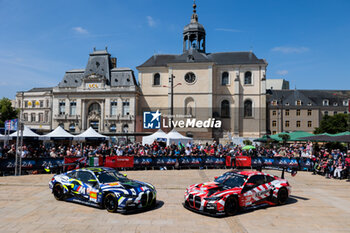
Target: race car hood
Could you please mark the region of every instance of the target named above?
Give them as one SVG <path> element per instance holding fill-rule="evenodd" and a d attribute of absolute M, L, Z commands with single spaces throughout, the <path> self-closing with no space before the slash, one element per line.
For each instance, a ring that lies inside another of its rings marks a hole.
<path fill-rule="evenodd" d="M 190 186 L 189 191 L 194 191 L 207 194 L 204 196 L 208 197 L 217 195 L 228 190 L 232 191 L 236 191 L 237 193 L 241 192 L 241 187 L 228 187 L 221 184 L 217 182 L 206 182 L 208 183 L 195 184 L 197 185 Z"/>
<path fill-rule="evenodd" d="M 124 181 L 114 182 L 109 183 L 105 183 L 101 186 L 104 188 L 109 188 L 107 189 L 115 188 L 133 189 L 143 191 L 145 191 L 149 189 L 154 190 L 154 187 L 150 184 L 147 183 L 134 180 L 128 180 Z"/>

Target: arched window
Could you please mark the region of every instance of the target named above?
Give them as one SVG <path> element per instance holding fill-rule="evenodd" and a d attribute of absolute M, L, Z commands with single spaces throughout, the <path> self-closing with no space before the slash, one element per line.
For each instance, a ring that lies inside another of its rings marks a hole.
<path fill-rule="evenodd" d="M 192 97 L 188 97 L 187 99 L 186 97 L 185 104 L 185 115 L 193 117 L 195 114 L 195 103 L 193 98 Z"/>
<path fill-rule="evenodd" d="M 123 127 L 123 131 L 124 133 L 128 133 L 129 128 L 128 130 L 128 124 L 125 124 Z"/>
<path fill-rule="evenodd" d="M 153 82 L 154 87 L 155 86 L 159 86 L 160 84 L 160 75 L 161 74 L 157 73 L 155 75 L 154 73 Z"/>
<path fill-rule="evenodd" d="M 229 83 L 229 76 L 228 72 L 223 72 L 222 75 L 221 84 L 224 85 L 228 85 Z"/>
<path fill-rule="evenodd" d="M 89 114 L 94 113 L 98 115 L 102 114 L 101 113 L 101 109 L 99 104 L 98 103 L 94 103 L 90 105 L 88 109 L 88 112 Z"/>
<path fill-rule="evenodd" d="M 230 117 L 230 104 L 228 100 L 223 100 L 221 103 L 221 117 L 226 118 Z"/>
<path fill-rule="evenodd" d="M 75 133 L 75 128 L 76 130 L 75 123 L 71 123 L 69 126 L 69 132 L 74 133 Z"/>
<path fill-rule="evenodd" d="M 246 100 L 244 103 L 244 117 L 252 117 L 252 101 L 250 100 Z"/>
<path fill-rule="evenodd" d="M 249 71 L 248 70 L 245 74 L 244 80 L 244 84 L 252 84 L 252 73 Z"/>
<path fill-rule="evenodd" d="M 108 131 L 112 132 L 116 132 L 116 124 L 111 124 L 110 126 L 110 130 Z"/>

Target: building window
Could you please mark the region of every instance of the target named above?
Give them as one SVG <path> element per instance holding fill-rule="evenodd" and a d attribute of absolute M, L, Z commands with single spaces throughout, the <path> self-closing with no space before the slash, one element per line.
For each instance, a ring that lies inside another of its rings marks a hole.
<path fill-rule="evenodd" d="M 114 100 L 112 101 L 111 102 L 111 106 L 110 115 L 112 116 L 116 116 L 117 114 L 117 102 L 118 101 Z"/>
<path fill-rule="evenodd" d="M 28 113 L 24 113 L 23 116 L 25 122 L 29 121 L 28 120 Z"/>
<path fill-rule="evenodd" d="M 272 110 L 272 115 L 275 116 L 277 115 L 277 111 L 275 109 L 273 112 Z"/>
<path fill-rule="evenodd" d="M 336 115 L 337 113 L 337 111 L 334 111 L 333 115 Z"/>
<path fill-rule="evenodd" d="M 129 107 L 130 109 L 130 104 L 128 100 L 127 101 L 123 101 L 123 113 L 122 111 L 123 115 L 123 116 L 128 115 L 130 114 Z"/>
<path fill-rule="evenodd" d="M 273 120 L 275 121 L 272 121 L 272 127 L 277 127 L 277 121 Z"/>
<path fill-rule="evenodd" d="M 301 100 L 297 100 L 296 103 L 297 106 L 301 106 L 302 104 Z"/>
<path fill-rule="evenodd" d="M 290 127 L 290 121 L 285 121 L 285 127 Z"/>
<path fill-rule="evenodd" d="M 35 113 L 31 113 L 31 122 L 35 122 L 36 118 L 36 117 Z"/>
<path fill-rule="evenodd" d="M 191 97 L 189 97 L 185 99 L 185 107 L 184 112 L 187 118 L 188 117 L 193 117 L 195 114 L 195 102 L 193 98 Z"/>
<path fill-rule="evenodd" d="M 333 106 L 338 106 L 338 104 L 339 103 L 335 102 L 334 101 Z"/>
<path fill-rule="evenodd" d="M 344 100 L 343 102 L 343 106 L 349 106 L 349 100 Z"/>
<path fill-rule="evenodd" d="M 123 133 L 128 133 L 129 130 L 128 125 L 129 124 L 125 124 L 123 127 Z"/>
<path fill-rule="evenodd" d="M 71 101 L 70 104 L 70 114 L 71 116 L 75 116 L 76 114 L 76 101 Z"/>
<path fill-rule="evenodd" d="M 312 114 L 312 110 L 309 109 L 307 113 L 308 116 L 311 116 Z"/>
<path fill-rule="evenodd" d="M 277 106 L 278 103 L 277 100 L 274 100 L 270 103 L 274 106 Z"/>
<path fill-rule="evenodd" d="M 289 106 L 290 105 L 287 101 L 287 103 L 285 103 L 285 106 Z"/>
<path fill-rule="evenodd" d="M 245 74 L 244 79 L 244 83 L 245 85 L 249 85 L 252 84 L 252 73 L 249 71 L 248 70 Z"/>
<path fill-rule="evenodd" d="M 323 100 L 323 106 L 329 106 L 329 100 Z"/>
<path fill-rule="evenodd" d="M 221 117 L 226 118 L 230 117 L 230 104 L 228 100 L 223 100 L 221 103 Z"/>
<path fill-rule="evenodd" d="M 43 108 L 44 106 L 44 101 L 42 100 L 40 100 L 39 104 L 40 102 L 40 108 Z"/>
<path fill-rule="evenodd" d="M 73 123 L 72 122 L 69 126 L 69 132 L 71 133 L 75 133 L 75 124 Z"/>
<path fill-rule="evenodd" d="M 110 128 L 109 131 L 112 132 L 116 132 L 116 124 L 112 124 L 111 126 L 110 124 Z"/>
<path fill-rule="evenodd" d="M 290 110 L 288 109 L 285 110 L 285 115 L 288 116 L 289 116 L 290 112 Z"/>
<path fill-rule="evenodd" d="M 65 101 L 60 101 L 59 104 L 59 115 L 64 115 L 65 113 Z"/>
<path fill-rule="evenodd" d="M 96 103 L 94 103 L 90 105 L 88 109 L 88 113 L 89 115 L 92 114 L 100 115 L 101 113 L 101 109 L 100 104 Z"/>
<path fill-rule="evenodd" d="M 47 98 L 46 103 L 46 107 L 49 108 L 49 100 Z"/>
<path fill-rule="evenodd" d="M 43 120 L 43 113 L 39 113 L 39 117 L 38 122 L 43 122 L 44 118 Z"/>
<path fill-rule="evenodd" d="M 308 127 L 311 128 L 312 126 L 312 121 L 308 121 Z"/>
<path fill-rule="evenodd" d="M 326 116 L 328 116 L 328 111 L 325 111 L 324 114 Z"/>
<path fill-rule="evenodd" d="M 154 73 L 153 82 L 154 87 L 155 86 L 159 86 L 160 84 L 160 75 L 161 74 L 157 73 L 155 75 Z"/>
<path fill-rule="evenodd" d="M 278 133 L 275 131 L 273 131 L 272 134 L 275 135 Z"/>
<path fill-rule="evenodd" d="M 22 101 L 18 100 L 18 108 L 21 108 L 21 102 Z"/>
<path fill-rule="evenodd" d="M 301 122 L 300 121 L 296 121 L 296 127 L 299 128 L 300 128 L 301 124 Z"/>
<path fill-rule="evenodd" d="M 31 101 L 32 108 L 35 108 L 36 106 L 36 101 L 34 100 Z"/>
<path fill-rule="evenodd" d="M 194 83 L 196 79 L 196 77 L 194 73 L 190 72 L 186 74 L 184 78 L 187 83 L 190 84 Z"/>
<path fill-rule="evenodd" d="M 244 103 L 244 117 L 251 117 L 253 116 L 252 111 L 252 101 L 250 100 L 246 100 Z"/>
<path fill-rule="evenodd" d="M 296 111 L 296 115 L 299 116 L 300 116 L 300 109 L 297 109 Z"/>
<path fill-rule="evenodd" d="M 24 101 L 24 107 L 27 108 L 28 106 L 28 101 Z"/>
<path fill-rule="evenodd" d="M 311 104 L 310 102 L 306 105 L 311 106 L 312 106 L 312 102 Z"/>
<path fill-rule="evenodd" d="M 227 72 L 223 72 L 222 74 L 221 85 L 228 85 L 229 83 L 229 73 Z"/>
<path fill-rule="evenodd" d="M 49 122 L 49 112 L 47 111 L 45 111 L 45 122 Z"/>

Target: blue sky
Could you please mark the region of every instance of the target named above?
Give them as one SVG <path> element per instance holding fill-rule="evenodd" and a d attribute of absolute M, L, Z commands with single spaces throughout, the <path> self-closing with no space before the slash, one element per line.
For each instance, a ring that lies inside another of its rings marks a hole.
<path fill-rule="evenodd" d="M 0 97 L 14 98 L 16 91 L 27 90 L 34 87 L 45 87 L 57 85 L 63 77 L 66 70 L 85 67 L 89 54 L 94 48 L 103 49 L 107 46 L 110 53 L 118 58 L 118 67 L 130 67 L 137 72 L 135 67 L 141 64 L 155 53 L 177 54 L 182 52 L 182 31 L 184 26 L 189 23 L 192 12 L 192 0 L 165 1 L 161 0 L 136 0 L 132 1 L 118 0 L 59 0 L 54 1 L 34 0 L 0 0 Z M 284 78 L 290 81 L 291 88 L 306 89 L 350 89 L 348 82 L 350 75 L 347 69 L 350 63 L 350 48 L 349 44 L 350 32 L 349 0 L 222 0 L 218 1 L 206 0 L 197 0 L 199 20 L 205 27 L 207 32 L 207 52 L 247 51 L 252 50 L 260 58 L 265 58 L 269 64 L 267 78 Z"/>

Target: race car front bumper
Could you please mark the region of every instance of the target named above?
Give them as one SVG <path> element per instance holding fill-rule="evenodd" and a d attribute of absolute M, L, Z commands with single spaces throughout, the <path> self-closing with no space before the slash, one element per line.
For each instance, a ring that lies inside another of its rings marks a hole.
<path fill-rule="evenodd" d="M 213 216 L 220 216 L 225 215 L 225 214 L 224 210 L 220 210 L 219 211 L 218 206 L 216 201 L 206 201 L 201 199 L 201 197 L 194 195 L 188 195 L 190 196 L 185 196 L 185 200 L 183 204 L 184 207 L 190 210 L 200 213 Z"/>

